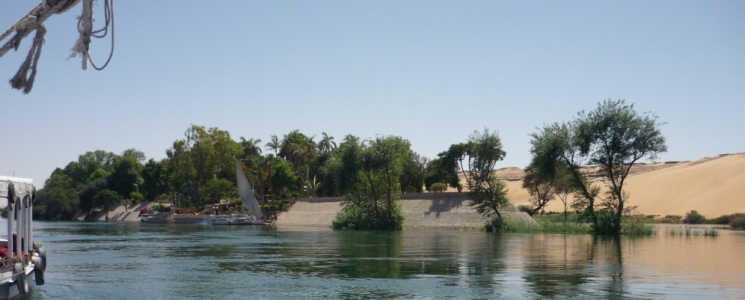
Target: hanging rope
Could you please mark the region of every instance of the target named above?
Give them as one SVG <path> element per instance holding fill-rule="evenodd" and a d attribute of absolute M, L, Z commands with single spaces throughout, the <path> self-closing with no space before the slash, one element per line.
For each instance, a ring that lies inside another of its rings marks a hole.
<path fill-rule="evenodd" d="M 89 61 L 95 70 L 103 70 L 109 63 L 113 56 L 114 48 L 114 25 L 113 0 L 104 0 L 104 8 L 105 24 L 103 28 L 95 31 L 92 30 L 93 21 L 92 12 L 93 0 L 83 0 L 83 13 L 78 18 L 78 30 L 80 34 L 79 38 L 73 48 L 73 52 L 70 57 L 71 58 L 80 55 L 83 57 L 82 62 L 82 66 L 83 70 L 87 70 L 87 65 Z M 91 37 L 99 38 L 103 38 L 108 35 L 109 27 L 111 27 L 111 48 L 109 56 L 107 60 L 103 66 L 99 68 L 95 64 L 88 53 Z"/>
<path fill-rule="evenodd" d="M 25 60 L 14 77 L 10 81 L 11 87 L 21 90 L 27 95 L 33 87 L 39 59 L 45 39 L 46 29 L 43 24 L 51 15 L 63 13 L 82 0 L 42 0 L 42 2 L 34 8 L 24 17 L 0 35 L 0 43 L 13 33 L 15 33 L 0 49 L 0 58 L 12 49 L 17 51 L 22 40 L 28 36 L 31 32 L 36 31 L 33 43 Z M 104 7 L 105 24 L 104 28 L 93 31 L 93 0 L 83 0 L 83 12 L 78 18 L 78 27 L 79 37 L 72 50 L 71 58 L 80 54 L 82 58 L 82 68 L 86 71 L 88 62 L 97 70 L 103 70 L 109 63 L 114 53 L 114 25 L 113 0 L 105 0 Z M 91 37 L 102 38 L 106 37 L 111 26 L 111 51 L 105 64 L 99 68 L 92 61 L 89 54 L 89 48 Z"/>

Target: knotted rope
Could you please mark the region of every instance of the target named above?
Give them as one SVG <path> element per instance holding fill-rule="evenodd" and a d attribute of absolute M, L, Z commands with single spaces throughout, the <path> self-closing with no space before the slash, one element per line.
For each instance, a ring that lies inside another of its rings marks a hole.
<path fill-rule="evenodd" d="M 31 32 L 36 31 L 33 43 L 25 60 L 14 77 L 10 81 L 11 87 L 21 90 L 27 95 L 33 87 L 38 63 L 45 39 L 46 29 L 43 24 L 51 15 L 63 13 L 82 0 L 42 0 L 42 2 L 30 11 L 27 15 L 12 26 L 0 36 L 0 43 L 15 31 L 15 35 L 0 48 L 0 58 L 12 49 L 17 51 L 21 41 L 28 36 Z M 113 0 L 105 0 L 105 27 L 99 30 L 93 31 L 93 0 L 83 0 L 83 12 L 78 18 L 78 31 L 80 35 L 74 46 L 70 57 L 76 57 L 79 53 L 82 57 L 82 68 L 86 71 L 89 60 L 96 70 L 101 70 L 107 66 L 113 56 L 114 46 L 114 31 Z M 100 69 L 93 63 L 88 52 L 91 37 L 102 38 L 107 35 L 109 26 L 111 26 L 112 44 L 110 55 L 105 64 Z M 53 1 L 57 4 L 50 5 Z"/>

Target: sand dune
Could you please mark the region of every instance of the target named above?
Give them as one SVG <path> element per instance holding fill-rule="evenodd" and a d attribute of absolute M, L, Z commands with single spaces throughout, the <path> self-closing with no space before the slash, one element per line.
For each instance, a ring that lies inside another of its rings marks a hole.
<path fill-rule="evenodd" d="M 628 178 L 624 190 L 631 194 L 627 206 L 637 206 L 636 212 L 644 214 L 669 215 L 682 215 L 691 210 L 695 210 L 709 218 L 737 212 L 745 212 L 745 153 L 722 155 L 711 158 L 706 158 L 691 162 L 674 162 L 651 164 L 646 164 L 635 166 Z M 522 171 L 516 168 L 505 168 L 497 171 L 498 176 L 507 182 L 510 202 L 516 205 L 525 204 L 529 201 L 529 194 L 521 186 Z M 546 211 L 563 211 L 563 204 L 557 199 L 547 205 Z M 604 185 L 599 178 L 594 180 L 598 185 Z"/>

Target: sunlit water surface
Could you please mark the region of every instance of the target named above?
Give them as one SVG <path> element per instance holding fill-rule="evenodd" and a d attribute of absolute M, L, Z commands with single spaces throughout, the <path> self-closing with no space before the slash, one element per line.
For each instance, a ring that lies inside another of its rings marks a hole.
<path fill-rule="evenodd" d="M 430 299 L 453 298 L 469 299 L 569 297 L 588 298 L 745 298 L 745 232 L 721 230 L 718 237 L 690 236 L 668 236 L 664 226 L 658 228 L 657 236 L 641 238 L 600 238 L 587 235 L 496 234 L 455 231 L 343 232 L 320 229 L 126 223 L 36 222 L 35 238 L 42 241 L 47 249 L 48 263 L 45 286 L 32 286 L 32 291 L 26 299 L 291 299 Z"/>

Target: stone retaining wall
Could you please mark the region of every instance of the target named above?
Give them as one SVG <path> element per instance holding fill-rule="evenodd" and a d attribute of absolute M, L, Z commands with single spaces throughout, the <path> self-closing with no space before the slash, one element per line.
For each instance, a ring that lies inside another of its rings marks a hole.
<path fill-rule="evenodd" d="M 403 228 L 437 229 L 481 228 L 488 220 L 484 218 L 468 205 L 468 201 L 462 193 L 427 193 L 425 194 L 403 194 L 402 198 L 406 195 L 426 195 L 428 199 L 418 199 L 410 198 L 399 201 L 405 218 Z M 341 197 L 335 198 L 314 198 L 296 202 L 288 211 L 281 214 L 275 224 L 279 226 L 302 226 L 329 227 L 336 216 L 341 210 Z M 517 211 L 511 206 L 502 212 L 503 217 L 530 223 L 536 223 L 533 219 L 525 213 Z"/>

